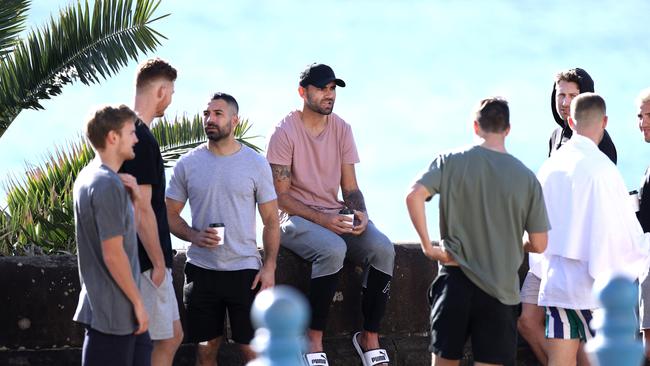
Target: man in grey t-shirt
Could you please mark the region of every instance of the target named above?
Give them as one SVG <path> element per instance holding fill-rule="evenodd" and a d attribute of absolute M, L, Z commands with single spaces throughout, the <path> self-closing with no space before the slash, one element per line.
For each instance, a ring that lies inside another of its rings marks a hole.
<path fill-rule="evenodd" d="M 80 172 L 75 182 L 73 191 L 78 261 L 81 289 L 78 305 L 73 319 L 85 325 L 86 330 L 83 348 L 82 365 L 143 365 L 150 366 L 152 345 L 147 331 L 148 317 L 138 289 L 139 267 L 133 205 L 139 203 L 141 198 L 135 179 L 131 176 L 116 173 L 124 161 L 134 157 L 133 147 L 137 141 L 135 134 L 135 113 L 122 104 L 118 107 L 105 107 L 97 111 L 86 125 L 86 135 L 96 152 L 96 158 Z"/>
<path fill-rule="evenodd" d="M 166 201 L 171 232 L 176 236 L 191 243 L 187 255 L 184 301 L 187 313 L 187 339 L 197 344 L 197 365 L 213 365 L 223 336 L 225 314 L 227 309 L 231 327 L 233 340 L 239 344 L 246 362 L 256 357 L 249 345 L 254 333 L 250 318 L 250 310 L 258 288 L 264 289 L 274 285 L 276 261 L 280 234 L 277 202 L 270 167 L 266 159 L 235 139 L 234 130 L 239 122 L 237 101 L 226 93 L 215 93 L 204 111 L 204 126 L 208 142 L 185 154 L 176 164 L 166 195 Z M 256 242 L 256 204 L 263 222 L 264 262 L 260 257 Z M 189 199 L 192 221 L 191 227 L 179 214 Z"/>
<path fill-rule="evenodd" d="M 431 338 L 430 350 L 434 355 L 435 365 L 458 365 L 466 340 L 471 336 L 475 364 L 508 364 L 514 360 L 516 347 L 516 305 L 519 301 L 519 283 L 517 271 L 523 259 L 524 251 L 542 252 L 546 246 L 549 226 L 541 188 L 534 174 L 518 160 L 506 152 L 505 139 L 510 130 L 509 109 L 506 101 L 497 97 L 482 100 L 476 111 L 474 133 L 483 140 L 481 144 L 438 156 L 427 170 L 412 187 L 406 201 L 411 219 L 420 239 L 424 254 L 431 259 L 439 261 L 443 265 L 430 289 L 431 315 Z M 424 203 L 436 194 L 440 194 L 440 221 L 441 247 L 432 246 L 427 230 Z M 528 232 L 529 240 L 522 244 L 523 233 Z"/>

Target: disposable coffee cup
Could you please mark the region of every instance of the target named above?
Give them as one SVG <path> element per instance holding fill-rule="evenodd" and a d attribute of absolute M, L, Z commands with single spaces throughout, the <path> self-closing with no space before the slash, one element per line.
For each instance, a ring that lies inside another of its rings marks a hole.
<path fill-rule="evenodd" d="M 634 191 L 629 192 L 629 201 L 632 208 L 634 212 L 638 212 L 640 208 L 640 204 L 639 200 L 638 191 L 634 190 Z"/>
<path fill-rule="evenodd" d="M 216 228 L 217 230 L 217 234 L 220 238 L 220 240 L 218 243 L 218 245 L 222 245 L 224 244 L 225 232 L 225 227 L 224 223 L 213 223 L 209 224 L 210 229 L 211 228 Z"/>
<path fill-rule="evenodd" d="M 346 208 L 344 208 L 339 211 L 339 214 L 350 218 L 351 220 L 350 222 L 349 220 L 350 226 L 354 226 L 354 212 L 352 209 Z"/>

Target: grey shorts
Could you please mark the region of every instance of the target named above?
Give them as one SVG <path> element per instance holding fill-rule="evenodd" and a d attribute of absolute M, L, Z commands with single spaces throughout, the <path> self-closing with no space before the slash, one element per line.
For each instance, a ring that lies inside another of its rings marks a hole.
<path fill-rule="evenodd" d="M 165 278 L 160 286 L 156 288 L 151 279 L 151 269 L 141 273 L 140 284 L 140 289 L 144 305 L 149 317 L 149 333 L 152 340 L 160 340 L 173 338 L 174 334 L 173 325 L 173 321 L 180 319 L 178 306 L 172 280 L 171 269 L 167 268 Z"/>
<path fill-rule="evenodd" d="M 541 279 L 535 275 L 531 272 L 527 272 L 525 279 L 520 292 L 520 298 L 522 303 L 537 305 L 538 303 L 538 296 L 540 288 Z"/>
<path fill-rule="evenodd" d="M 357 236 L 350 234 L 339 235 L 317 224 L 298 216 L 291 216 L 281 224 L 281 245 L 289 249 L 306 260 L 312 262 L 312 279 L 333 274 L 339 271 L 343 266 L 344 259 L 348 258 L 354 262 L 363 265 L 365 271 L 363 283 L 365 287 L 368 270 L 370 266 L 384 273 L 392 276 L 394 263 L 395 252 L 392 242 L 369 221 L 367 228 L 362 234 Z"/>

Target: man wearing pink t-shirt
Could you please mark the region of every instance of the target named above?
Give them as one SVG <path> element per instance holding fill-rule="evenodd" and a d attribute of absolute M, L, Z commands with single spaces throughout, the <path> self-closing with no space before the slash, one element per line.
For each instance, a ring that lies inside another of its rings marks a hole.
<path fill-rule="evenodd" d="M 350 125 L 332 112 L 336 96 L 336 86 L 345 87 L 345 82 L 337 78 L 329 66 L 322 64 L 312 64 L 301 74 L 298 92 L 304 103 L 303 108 L 289 113 L 275 128 L 269 142 L 267 156 L 272 168 L 275 187 L 281 212 L 281 244 L 312 263 L 312 274 L 309 298 L 313 316 L 307 334 L 310 344 L 305 360 L 308 365 L 327 365 L 327 359 L 322 347 L 322 337 L 327 321 L 329 308 L 337 286 L 339 274 L 345 257 L 364 266 L 362 312 L 364 317 L 363 330 L 353 335 L 353 344 L 364 366 L 388 364 L 387 352 L 379 347 L 378 332 L 388 299 L 395 255 L 392 242 L 369 221 L 363 196 L 357 184 L 354 164 L 360 162 Z M 354 219 L 339 212 L 346 207 L 354 211 Z M 343 203 L 337 198 L 341 188 Z"/>

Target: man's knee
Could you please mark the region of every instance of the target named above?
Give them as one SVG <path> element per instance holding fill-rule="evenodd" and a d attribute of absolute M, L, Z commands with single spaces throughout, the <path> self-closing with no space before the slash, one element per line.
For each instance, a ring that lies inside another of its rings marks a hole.
<path fill-rule="evenodd" d="M 173 339 L 176 344 L 176 348 L 178 348 L 182 342 L 184 337 L 184 334 L 180 320 L 181 319 L 178 319 L 174 321 L 174 335 L 172 339 Z"/>
<path fill-rule="evenodd" d="M 395 251 L 394 246 L 392 242 L 386 238 L 386 239 L 380 242 L 380 245 L 377 246 L 375 250 L 374 250 L 377 255 L 389 259 L 394 262 L 395 255 Z"/>
<path fill-rule="evenodd" d="M 391 273 L 394 266 L 395 256 L 395 251 L 393 243 L 385 237 L 385 240 L 378 241 L 372 246 L 369 264 L 383 272 L 388 272 L 389 275 L 393 274 Z"/>
<path fill-rule="evenodd" d="M 165 351 L 163 352 L 167 352 L 174 353 L 178 349 L 182 342 L 184 335 L 181 324 L 180 325 L 180 320 L 174 320 L 174 333 L 172 338 L 165 339 L 159 340 L 154 341 L 154 346 L 155 350 L 160 349 Z"/>
<path fill-rule="evenodd" d="M 522 314 L 517 321 L 517 328 L 519 332 L 523 335 L 527 335 L 539 330 L 539 329 L 543 329 L 543 325 L 538 323 L 536 320 L 529 316 L 525 316 Z"/>
<path fill-rule="evenodd" d="M 256 352 L 254 351 L 250 345 L 246 344 L 241 344 L 240 346 L 240 350 L 243 357 L 246 362 L 254 360 L 257 356 Z"/>
<path fill-rule="evenodd" d="M 343 265 L 345 259 L 346 253 L 346 248 L 344 244 L 342 245 L 324 245 L 317 256 L 315 262 L 328 267 L 331 267 L 333 271 L 338 271 Z"/>
<path fill-rule="evenodd" d="M 546 339 L 546 349 L 548 356 L 549 364 L 556 364 L 560 365 L 567 364 L 576 364 L 577 356 L 580 343 L 579 339 Z"/>
<path fill-rule="evenodd" d="M 519 332 L 523 335 L 525 335 L 530 334 L 533 329 L 534 329 L 532 325 L 529 318 L 524 318 L 523 315 L 518 318 L 517 323 L 517 328 Z"/>
<path fill-rule="evenodd" d="M 196 354 L 197 360 L 199 365 L 211 365 L 215 362 L 218 352 L 220 346 L 221 336 L 212 340 L 205 342 L 201 342 L 197 345 Z"/>
<path fill-rule="evenodd" d="M 517 327 L 520 333 L 527 335 L 534 332 L 538 332 L 544 329 L 544 314 L 543 309 L 537 306 L 532 304 L 528 304 L 524 303 L 522 312 L 520 316 L 517 321 Z"/>

